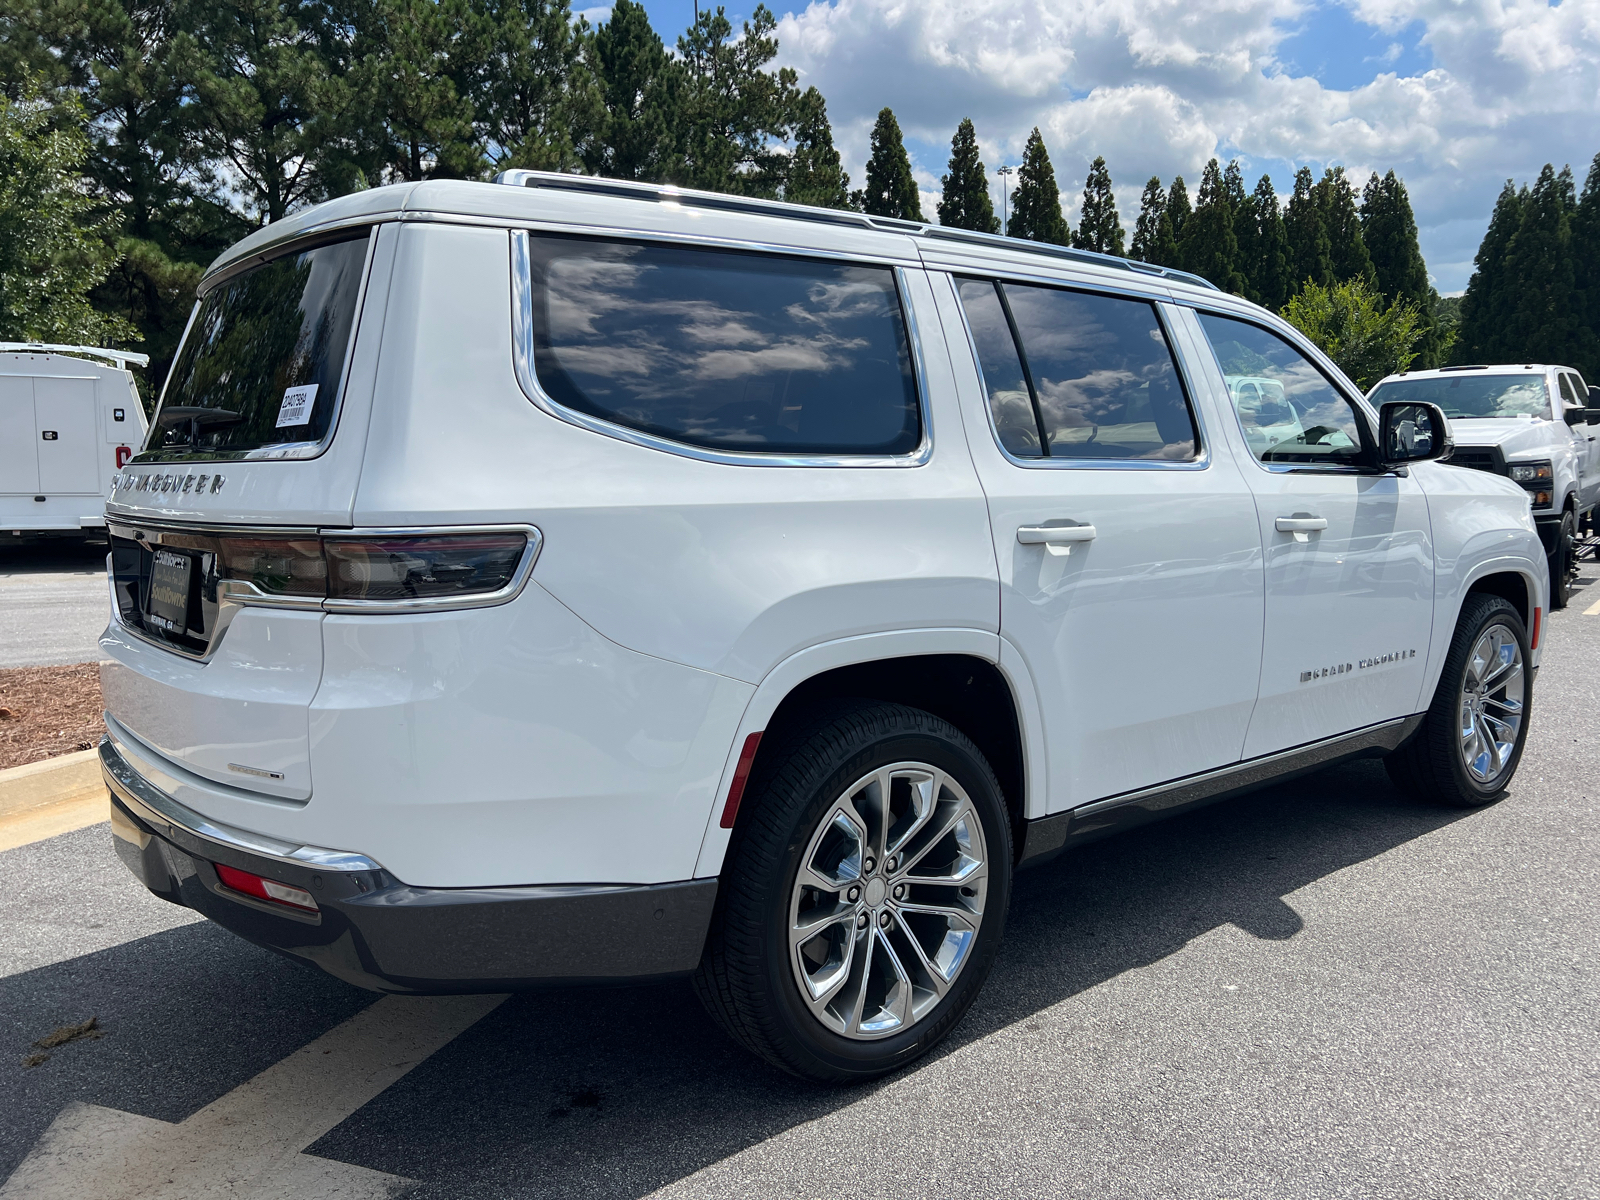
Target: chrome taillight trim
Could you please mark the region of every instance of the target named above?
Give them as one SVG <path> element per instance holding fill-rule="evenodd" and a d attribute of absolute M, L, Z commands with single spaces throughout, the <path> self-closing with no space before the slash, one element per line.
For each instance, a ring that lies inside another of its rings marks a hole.
<path fill-rule="evenodd" d="M 322 600 L 319 606 L 327 613 L 354 614 L 406 613 L 463 610 L 497 606 L 511 601 L 525 588 L 542 545 L 542 534 L 536 526 L 522 524 L 439 527 L 324 529 L 319 531 L 319 536 L 340 541 L 402 537 L 417 537 L 504 533 L 523 533 L 528 540 L 511 580 L 503 587 L 493 592 L 459 596 L 446 596 L 399 600 Z"/>

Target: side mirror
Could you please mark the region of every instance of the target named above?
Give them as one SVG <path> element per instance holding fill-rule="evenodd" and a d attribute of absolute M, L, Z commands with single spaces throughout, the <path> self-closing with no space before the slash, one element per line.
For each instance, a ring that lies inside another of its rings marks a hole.
<path fill-rule="evenodd" d="M 1587 424 L 1592 426 L 1595 425 L 1600 425 L 1600 407 L 1590 407 L 1585 410 Z"/>
<path fill-rule="evenodd" d="M 1447 418 L 1439 407 L 1430 403 L 1397 401 L 1383 404 L 1380 411 L 1380 453 L 1384 466 L 1391 467 L 1409 463 L 1447 458 L 1454 450 L 1453 435 Z"/>
<path fill-rule="evenodd" d="M 1594 411 L 1577 406 L 1571 406 L 1564 409 L 1564 420 L 1570 427 L 1586 423 L 1589 419 L 1589 414 Z"/>

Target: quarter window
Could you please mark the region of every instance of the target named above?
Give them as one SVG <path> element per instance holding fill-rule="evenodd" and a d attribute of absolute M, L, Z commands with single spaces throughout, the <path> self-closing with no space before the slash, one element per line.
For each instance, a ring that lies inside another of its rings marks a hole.
<path fill-rule="evenodd" d="M 1195 459 L 1199 438 L 1173 357 L 1153 305 L 1146 301 L 1010 282 L 962 280 L 960 292 L 977 349 L 995 425 L 1002 445 L 1015 456 L 1040 458 L 1186 461 Z"/>
<path fill-rule="evenodd" d="M 555 237 L 529 237 L 535 368 L 539 384 L 555 403 L 606 421 L 687 444 L 726 451 L 826 455 L 906 455 L 922 441 L 921 421 L 907 333 L 894 275 L 890 268 L 724 251 Z"/>
<path fill-rule="evenodd" d="M 1222 369 L 1235 412 L 1251 452 L 1262 462 L 1310 465 L 1358 465 L 1364 458 L 1361 425 L 1352 404 L 1338 392 L 1325 375 L 1286 340 L 1254 324 L 1203 312 L 1198 316 Z"/>

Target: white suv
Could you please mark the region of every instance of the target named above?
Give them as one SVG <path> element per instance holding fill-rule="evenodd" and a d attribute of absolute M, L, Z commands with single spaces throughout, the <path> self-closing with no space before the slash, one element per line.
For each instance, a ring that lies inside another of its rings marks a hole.
<path fill-rule="evenodd" d="M 1425 401 L 1440 406 L 1452 423 L 1456 447 L 1450 463 L 1508 477 L 1528 490 L 1532 510 L 1547 552 L 1551 609 L 1565 608 L 1576 567 L 1576 542 L 1580 530 L 1593 527 L 1600 504 L 1600 431 L 1600 401 L 1574 368 L 1545 365 L 1474 365 L 1404 373 L 1384 378 L 1368 396 L 1375 403 L 1404 400 Z"/>
<path fill-rule="evenodd" d="M 501 185 L 435 182 L 375 189 L 318 206 L 250 236 L 210 269 L 143 451 L 119 476 L 109 505 L 115 614 L 102 642 L 109 735 L 101 750 L 121 855 L 152 891 L 359 986 L 388 991 L 479 991 L 692 974 L 710 1010 L 739 1041 L 788 1071 L 828 1081 L 868 1077 L 914 1060 L 948 1031 L 979 990 L 1002 933 L 1014 870 L 1089 839 L 1335 760 L 1379 754 L 1414 793 L 1456 805 L 1493 802 L 1511 781 L 1524 742 L 1546 590 L 1545 557 L 1520 486 L 1427 461 L 1449 452 L 1448 421 L 1427 403 L 1377 411 L 1282 320 L 1189 276 L 1098 255 L 898 221 L 577 177 L 515 172 Z"/>

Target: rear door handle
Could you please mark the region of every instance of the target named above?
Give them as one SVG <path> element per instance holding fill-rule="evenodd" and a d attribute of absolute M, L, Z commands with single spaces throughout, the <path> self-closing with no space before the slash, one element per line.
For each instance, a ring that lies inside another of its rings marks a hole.
<path fill-rule="evenodd" d="M 1275 529 L 1280 532 L 1292 533 L 1296 541 L 1309 542 L 1309 532 L 1327 530 L 1329 522 L 1326 518 L 1305 515 L 1287 517 L 1278 517 L 1275 522 Z"/>
<path fill-rule="evenodd" d="M 1044 545 L 1048 553 L 1058 556 L 1070 555 L 1072 545 L 1090 542 L 1096 538 L 1096 529 L 1093 525 L 1082 524 L 1069 526 L 1020 526 L 1017 531 L 1017 542 L 1026 545 Z"/>

